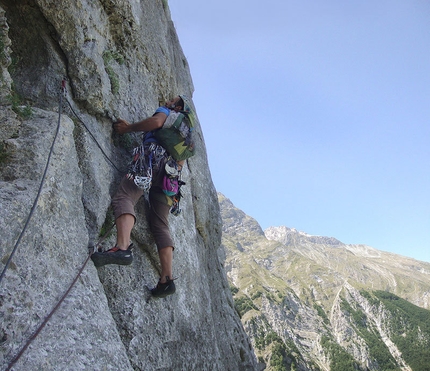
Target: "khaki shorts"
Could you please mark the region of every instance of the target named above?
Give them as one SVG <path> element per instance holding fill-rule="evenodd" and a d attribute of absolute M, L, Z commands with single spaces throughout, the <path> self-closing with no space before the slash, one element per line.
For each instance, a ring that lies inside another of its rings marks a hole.
<path fill-rule="evenodd" d="M 155 183 L 149 193 L 150 206 L 149 221 L 150 228 L 158 249 L 159 250 L 165 247 L 174 247 L 173 241 L 170 234 L 168 218 L 170 211 L 169 199 Z M 135 206 L 140 198 L 143 194 L 143 190 L 139 189 L 132 180 L 130 180 L 125 177 L 124 176 L 115 195 L 112 199 L 112 203 L 115 219 L 124 214 L 132 214 L 136 220 Z M 156 184 L 158 179 L 154 179 Z M 160 178 L 156 176 L 155 178 Z"/>
<path fill-rule="evenodd" d="M 124 214 L 131 214 L 136 218 L 135 210 L 135 206 L 138 201 L 143 194 L 143 190 L 139 189 L 132 180 L 130 180 L 125 177 L 124 176 L 115 195 L 112 199 L 112 205 L 114 213 L 115 220 L 120 216 Z"/>

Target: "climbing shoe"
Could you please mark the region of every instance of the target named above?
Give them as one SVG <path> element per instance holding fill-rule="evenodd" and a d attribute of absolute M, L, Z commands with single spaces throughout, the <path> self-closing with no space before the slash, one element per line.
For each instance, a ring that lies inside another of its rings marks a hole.
<path fill-rule="evenodd" d="M 159 281 L 156 287 L 151 290 L 151 293 L 153 297 L 162 298 L 175 293 L 176 289 L 173 280 L 171 280 L 169 276 L 166 276 L 166 282 L 162 283 Z"/>
<path fill-rule="evenodd" d="M 133 257 L 132 252 L 133 244 L 130 244 L 127 250 L 122 250 L 118 247 L 114 247 L 106 251 L 102 252 L 96 252 L 91 255 L 91 258 L 97 268 L 108 264 L 129 265 L 133 262 Z"/>

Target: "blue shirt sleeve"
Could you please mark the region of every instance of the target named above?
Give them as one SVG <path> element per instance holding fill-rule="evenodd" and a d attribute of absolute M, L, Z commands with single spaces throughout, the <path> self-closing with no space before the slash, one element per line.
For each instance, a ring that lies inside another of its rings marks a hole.
<path fill-rule="evenodd" d="M 163 106 L 160 107 L 156 110 L 154 114 L 162 112 L 161 113 L 167 114 L 165 115 L 169 116 L 170 112 L 170 111 L 167 107 Z"/>

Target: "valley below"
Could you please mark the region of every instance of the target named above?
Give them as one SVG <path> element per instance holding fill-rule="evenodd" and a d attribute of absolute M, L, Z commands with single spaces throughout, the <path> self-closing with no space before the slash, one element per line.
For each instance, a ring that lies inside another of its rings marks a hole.
<path fill-rule="evenodd" d="M 260 370 L 324 370 L 337 371 L 360 370 L 405 370 L 422 371 L 430 369 L 430 310 L 430 264 L 387 252 L 380 251 L 366 245 L 347 245 L 333 237 L 315 236 L 283 226 L 269 228 L 263 231 L 256 220 L 235 207 L 224 195 L 218 194 L 223 224 L 222 243 L 226 251 L 225 265 L 236 308 L 255 350 Z"/>

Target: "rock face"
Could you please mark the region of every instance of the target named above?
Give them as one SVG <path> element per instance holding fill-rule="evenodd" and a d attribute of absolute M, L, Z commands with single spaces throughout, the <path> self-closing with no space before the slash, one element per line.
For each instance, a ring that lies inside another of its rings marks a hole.
<path fill-rule="evenodd" d="M 107 266 L 96 269 L 88 258 L 88 247 L 98 240 L 100 231 L 112 223 L 110 200 L 126 167 L 134 137 L 117 137 L 111 133 L 112 120 L 121 117 L 134 122 L 152 114 L 161 102 L 179 93 L 192 96 L 193 88 L 187 62 L 179 44 L 166 1 L 142 0 L 59 1 L 47 0 L 0 0 L 1 87 L 0 92 L 0 225 L 2 241 L 0 252 L 2 275 L 0 287 L 0 368 L 18 370 L 255 370 L 256 362 L 251 345 L 235 310 L 224 267 L 225 254 L 221 244 L 221 222 L 217 196 L 210 177 L 201 127 L 196 127 L 197 154 L 186 163 L 183 176 L 185 182 L 182 212 L 178 217 L 171 216 L 171 227 L 175 242 L 174 273 L 178 278 L 176 295 L 163 299 L 151 299 L 148 289 L 158 281 L 159 263 L 146 218 L 147 204 L 143 198 L 138 205 L 138 219 L 132 238 L 136 246 L 133 265 L 127 267 Z M 65 299 L 39 333 L 33 334 L 70 286 L 82 267 L 83 271 Z M 66 90 L 60 101 L 62 78 L 66 78 Z M 104 244 L 109 248 L 116 237 L 110 236 Z"/>
<path fill-rule="evenodd" d="M 430 264 L 360 245 L 346 245 L 332 237 L 314 236 L 286 227 L 270 227 L 262 233 L 256 221 L 239 210 L 225 197 L 219 193 L 219 199 L 223 224 L 222 241 L 227 250 L 226 268 L 234 296 L 235 306 L 240 314 L 246 331 L 250 337 L 259 361 L 259 368 L 268 370 L 328 370 L 332 371 L 363 370 L 403 370 L 426 371 L 430 362 L 428 347 L 430 340 L 430 313 L 429 309 L 430 279 Z"/>

